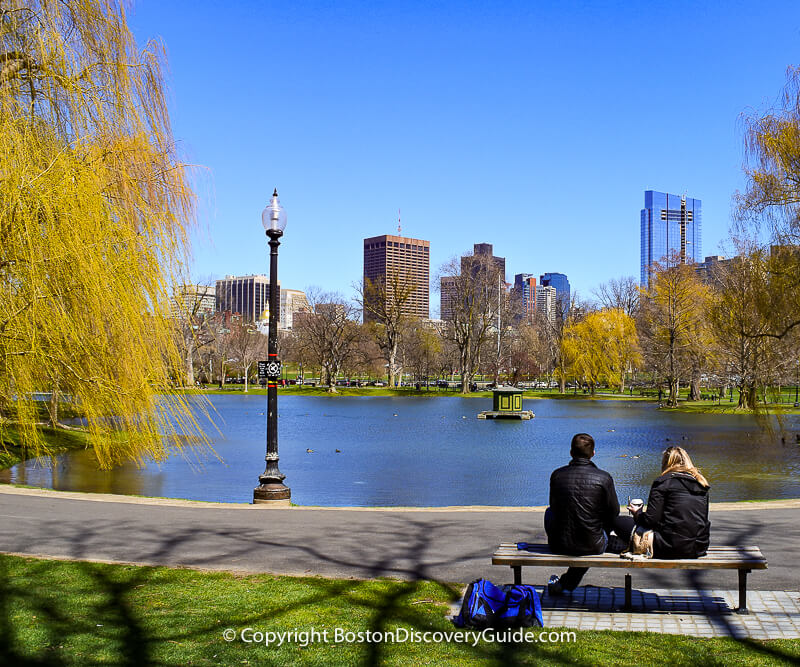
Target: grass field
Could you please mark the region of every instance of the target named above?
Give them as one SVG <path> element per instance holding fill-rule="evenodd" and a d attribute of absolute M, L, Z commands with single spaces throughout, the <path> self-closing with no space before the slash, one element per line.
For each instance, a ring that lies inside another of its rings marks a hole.
<path fill-rule="evenodd" d="M 740 641 L 729 639 L 703 639 L 649 633 L 577 632 L 574 642 L 541 643 L 479 641 L 472 643 L 358 642 L 358 633 L 415 633 L 453 631 L 445 605 L 461 596 L 460 587 L 434 582 L 364 581 L 198 572 L 190 570 L 42 560 L 0 555 L 0 664 L 15 665 L 295 665 L 456 665 L 616 665 L 620 664 L 731 665 L 797 664 L 800 659 L 800 640 Z M 293 632 L 299 633 L 279 646 L 276 634 L 271 645 L 264 645 L 269 633 Z M 316 642 L 303 641 L 303 634 L 315 629 Z M 264 638 L 260 644 L 241 641 L 242 630 L 246 639 Z M 223 639 L 224 630 L 232 630 L 233 641 Z"/>

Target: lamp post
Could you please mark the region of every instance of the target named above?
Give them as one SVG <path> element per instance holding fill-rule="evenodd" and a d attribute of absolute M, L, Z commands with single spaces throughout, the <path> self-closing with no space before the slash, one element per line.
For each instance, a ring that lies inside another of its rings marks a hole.
<path fill-rule="evenodd" d="M 266 365 L 267 385 L 267 422 L 266 465 L 264 473 L 259 476 L 259 486 L 254 489 L 254 504 L 260 504 L 288 500 L 291 495 L 290 489 L 282 483 L 286 476 L 279 471 L 278 441 L 277 382 L 281 374 L 281 365 L 277 358 L 277 333 L 280 302 L 277 284 L 277 265 L 279 240 L 286 225 L 286 214 L 278 199 L 277 189 L 275 189 L 271 201 L 262 213 L 262 224 L 269 239 L 270 253 L 270 295 L 268 346 L 268 360 Z"/>

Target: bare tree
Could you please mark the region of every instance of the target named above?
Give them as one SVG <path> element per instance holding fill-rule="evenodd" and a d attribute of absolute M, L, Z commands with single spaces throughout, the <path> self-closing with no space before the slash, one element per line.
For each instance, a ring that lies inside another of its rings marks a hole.
<path fill-rule="evenodd" d="M 226 335 L 227 349 L 241 369 L 245 380 L 244 392 L 247 393 L 249 389 L 249 378 L 251 369 L 257 360 L 267 358 L 267 336 L 258 331 L 257 327 L 252 323 L 238 321 L 231 323 L 229 331 Z"/>
<path fill-rule="evenodd" d="M 489 257 L 481 255 L 468 255 L 463 258 L 470 261 L 462 262 L 454 258 L 443 266 L 441 270 L 443 276 L 450 276 L 447 298 L 449 302 L 447 313 L 443 313 L 445 322 L 444 337 L 453 343 L 458 352 L 462 393 L 468 393 L 469 387 L 481 361 L 481 356 L 486 350 L 486 345 L 493 335 L 497 322 L 499 295 L 499 271 L 496 264 Z"/>
<path fill-rule="evenodd" d="M 506 292 L 501 285 L 498 289 L 499 298 L 497 305 L 496 324 L 493 331 L 494 339 L 491 343 L 492 353 L 488 355 L 490 369 L 494 377 L 495 385 L 499 384 L 501 372 L 509 369 L 513 343 L 516 337 L 516 326 L 521 320 L 523 315 L 522 310 L 522 295 L 514 291 Z"/>
<path fill-rule="evenodd" d="M 190 387 L 195 385 L 194 363 L 197 351 L 210 342 L 213 337 L 209 324 L 214 308 L 208 308 L 208 299 L 214 296 L 214 286 L 207 284 L 210 280 L 205 282 L 188 285 L 182 285 L 174 290 L 173 303 L 178 340 L 184 355 L 185 363 L 185 384 Z"/>
<path fill-rule="evenodd" d="M 617 309 L 630 316 L 635 318 L 639 310 L 640 288 L 635 278 L 629 276 L 616 279 L 612 279 L 605 283 L 601 283 L 593 292 L 600 309 Z"/>
<path fill-rule="evenodd" d="M 358 301 L 363 311 L 364 323 L 382 351 L 386 360 L 387 378 L 390 386 L 394 386 L 396 373 L 400 370 L 397 363 L 398 352 L 403 336 L 409 329 L 414 318 L 409 315 L 409 308 L 416 286 L 403 271 L 396 270 L 388 273 L 385 277 L 372 281 L 365 277 L 363 283 L 358 289 Z"/>
<path fill-rule="evenodd" d="M 297 347 L 321 368 L 321 383 L 329 387 L 328 392 L 336 393 L 336 380 L 344 364 L 353 355 L 355 346 L 360 334 L 360 328 L 355 319 L 357 312 L 356 308 L 337 294 L 323 292 L 314 287 L 307 290 L 310 313 L 296 313 L 294 327 Z"/>
<path fill-rule="evenodd" d="M 440 332 L 435 328 L 418 322 L 403 338 L 402 354 L 405 364 L 412 372 L 416 380 L 430 380 L 433 371 L 438 371 L 441 366 L 441 358 L 443 347 Z"/>
<path fill-rule="evenodd" d="M 508 363 L 512 383 L 516 385 L 524 376 L 537 376 L 544 371 L 543 361 L 548 355 L 547 345 L 541 332 L 541 328 L 529 323 L 523 322 L 514 330 L 510 340 L 510 353 Z"/>

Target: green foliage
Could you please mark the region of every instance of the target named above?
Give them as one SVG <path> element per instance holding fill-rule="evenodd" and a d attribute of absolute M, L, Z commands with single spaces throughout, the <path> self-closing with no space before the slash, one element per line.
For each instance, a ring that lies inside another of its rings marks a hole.
<path fill-rule="evenodd" d="M 171 393 L 172 378 L 180 377 L 182 364 L 167 317 L 168 285 L 177 280 L 185 255 L 187 228 L 193 217 L 193 196 L 175 152 L 165 102 L 159 49 L 154 45 L 138 53 L 121 7 L 112 0 L 83 0 L 79 2 L 9 2 L 0 10 L 0 339 L 0 438 L 11 423 L 17 427 L 22 447 L 35 453 L 48 453 L 48 443 L 42 436 L 34 392 L 52 391 L 50 422 L 57 425 L 59 396 L 64 395 L 81 408 L 99 462 L 105 468 L 126 459 L 164 458 L 168 451 L 162 433 L 200 434 L 185 400 Z"/>

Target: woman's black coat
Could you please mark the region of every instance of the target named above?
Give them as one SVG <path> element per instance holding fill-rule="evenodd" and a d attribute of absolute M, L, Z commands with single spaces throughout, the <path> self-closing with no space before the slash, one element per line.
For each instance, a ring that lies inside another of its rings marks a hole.
<path fill-rule="evenodd" d="M 636 524 L 655 531 L 654 538 L 654 557 L 659 558 L 695 558 L 705 555 L 709 545 L 710 525 L 708 518 L 708 487 L 703 487 L 691 474 L 678 472 L 665 473 L 654 481 L 651 488 L 646 511 L 639 511 L 635 517 Z"/>

